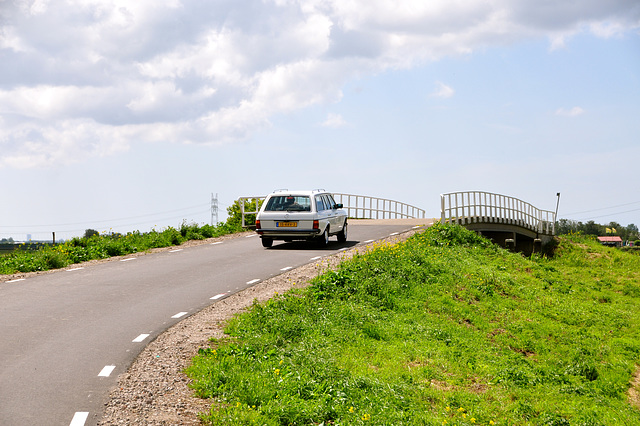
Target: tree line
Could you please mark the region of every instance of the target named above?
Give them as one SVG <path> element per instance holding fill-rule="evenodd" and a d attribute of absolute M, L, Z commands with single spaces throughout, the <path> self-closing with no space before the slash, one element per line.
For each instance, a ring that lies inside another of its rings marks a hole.
<path fill-rule="evenodd" d="M 623 241 L 635 241 L 640 239 L 638 226 L 631 224 L 625 227 L 616 222 L 611 222 L 605 225 L 598 224 L 591 220 L 585 223 L 578 221 L 567 219 L 560 219 L 556 224 L 556 234 L 559 235 L 579 232 L 586 235 L 607 236 L 620 236 Z"/>

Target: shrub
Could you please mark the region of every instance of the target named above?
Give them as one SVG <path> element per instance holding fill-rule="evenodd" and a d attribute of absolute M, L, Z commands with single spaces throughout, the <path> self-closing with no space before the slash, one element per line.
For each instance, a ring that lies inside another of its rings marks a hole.
<path fill-rule="evenodd" d="M 136 231 L 130 232 L 125 235 L 114 233 L 107 235 L 100 235 L 94 230 L 89 229 L 85 231 L 84 237 L 75 237 L 52 248 L 44 245 L 37 250 L 27 252 L 18 250 L 0 257 L 0 274 L 12 274 L 18 272 L 29 272 L 60 268 L 70 264 L 82 262 L 94 259 L 103 259 L 112 256 L 120 256 L 153 248 L 165 247 L 179 245 L 188 240 L 199 240 L 244 231 L 241 226 L 232 221 L 214 226 L 210 225 L 199 226 L 195 223 L 184 221 L 179 229 L 168 227 L 160 232 L 153 230 L 147 233 Z"/>

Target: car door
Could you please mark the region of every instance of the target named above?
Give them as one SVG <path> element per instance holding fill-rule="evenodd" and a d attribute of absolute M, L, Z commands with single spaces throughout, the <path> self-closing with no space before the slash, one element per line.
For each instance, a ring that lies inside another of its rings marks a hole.
<path fill-rule="evenodd" d="M 317 218 L 320 223 L 320 229 L 323 230 L 327 223 L 331 226 L 329 214 L 330 210 L 328 210 L 326 205 L 325 200 L 322 195 L 316 195 L 315 197 Z"/>
<path fill-rule="evenodd" d="M 329 219 L 331 228 L 331 232 L 334 233 L 339 232 L 342 228 L 342 224 L 339 216 L 337 211 L 335 207 L 336 204 L 332 196 L 328 194 L 323 195 L 325 203 L 328 209 L 329 215 Z"/>

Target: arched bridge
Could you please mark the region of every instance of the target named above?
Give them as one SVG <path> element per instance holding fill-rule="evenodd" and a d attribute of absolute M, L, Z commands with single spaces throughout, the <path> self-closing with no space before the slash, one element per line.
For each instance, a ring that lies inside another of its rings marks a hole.
<path fill-rule="evenodd" d="M 541 210 L 528 203 L 516 198 L 493 193 L 478 191 L 466 191 L 441 194 L 441 223 L 455 223 L 477 232 L 503 246 L 527 253 L 538 251 L 555 235 L 555 212 Z M 402 202 L 380 198 L 353 194 L 333 193 L 336 202 L 343 204 L 350 218 L 379 219 L 426 218 L 425 210 Z M 242 215 L 242 225 L 246 227 L 245 216 L 254 217 L 264 196 L 242 197 L 238 200 Z"/>
<path fill-rule="evenodd" d="M 337 203 L 343 204 L 349 218 L 364 219 L 400 219 L 415 218 L 417 219 L 426 218 L 426 213 L 423 209 L 398 201 L 376 197 L 361 195 L 342 193 L 331 193 Z M 242 216 L 242 226 L 245 227 L 247 222 L 244 217 L 249 216 L 255 217 L 260 204 L 267 196 L 253 196 L 251 197 L 242 197 L 238 199 Z"/>
<path fill-rule="evenodd" d="M 501 245 L 525 253 L 540 251 L 543 245 L 550 241 L 555 233 L 555 224 L 556 220 L 554 212 L 539 209 L 528 203 L 516 198 L 498 194 L 478 191 L 467 191 L 441 194 L 441 223 L 455 223 L 475 231 Z"/>

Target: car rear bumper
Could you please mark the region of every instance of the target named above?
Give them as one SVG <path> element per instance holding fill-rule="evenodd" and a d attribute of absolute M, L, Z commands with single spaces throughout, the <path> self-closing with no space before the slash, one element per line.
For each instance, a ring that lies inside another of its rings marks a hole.
<path fill-rule="evenodd" d="M 284 231 L 280 229 L 275 230 L 269 229 L 260 229 L 256 231 L 261 237 L 265 237 L 275 239 L 303 239 L 316 237 L 321 234 L 322 231 L 319 229 L 304 229 L 288 230 Z"/>

